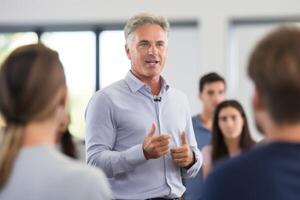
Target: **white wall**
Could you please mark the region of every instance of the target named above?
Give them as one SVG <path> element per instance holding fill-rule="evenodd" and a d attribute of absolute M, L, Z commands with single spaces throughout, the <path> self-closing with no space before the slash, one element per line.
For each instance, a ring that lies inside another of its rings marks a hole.
<path fill-rule="evenodd" d="M 184 59 L 180 61 L 184 66 L 179 69 L 167 69 L 166 75 L 172 78 L 175 85 L 180 85 L 191 101 L 192 112 L 195 113 L 201 109 L 197 101 L 197 82 L 200 75 L 209 71 L 217 71 L 226 76 L 227 79 L 232 79 L 229 64 L 229 22 L 233 19 L 281 18 L 292 17 L 300 17 L 300 0 L 253 0 L 249 1 L 237 0 L 228 0 L 224 1 L 210 0 L 187 0 L 183 1 L 169 0 L 112 0 L 108 1 L 104 0 L 50 0 L 46 1 L 38 0 L 0 0 L 0 25 L 21 25 L 41 23 L 51 24 L 90 23 L 102 23 L 125 22 L 127 18 L 141 11 L 152 11 L 163 15 L 172 20 L 197 19 L 200 25 L 198 33 L 198 38 L 195 42 L 195 47 L 198 51 L 192 53 L 192 60 L 199 55 L 198 59 L 196 58 L 197 65 L 185 65 Z M 231 92 L 232 97 L 236 97 L 240 93 L 232 93 L 233 89 L 229 88 Z M 228 86 L 234 87 L 232 84 Z"/>

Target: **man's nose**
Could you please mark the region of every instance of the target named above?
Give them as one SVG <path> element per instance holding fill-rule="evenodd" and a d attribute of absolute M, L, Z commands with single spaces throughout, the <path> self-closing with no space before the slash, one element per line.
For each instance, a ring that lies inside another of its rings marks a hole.
<path fill-rule="evenodd" d="M 148 48 L 148 53 L 151 54 L 157 54 L 158 49 L 157 48 L 155 45 L 150 45 L 149 50 Z"/>
<path fill-rule="evenodd" d="M 224 99 L 221 95 L 217 95 L 214 97 L 214 101 L 216 105 L 217 105 L 223 101 Z"/>

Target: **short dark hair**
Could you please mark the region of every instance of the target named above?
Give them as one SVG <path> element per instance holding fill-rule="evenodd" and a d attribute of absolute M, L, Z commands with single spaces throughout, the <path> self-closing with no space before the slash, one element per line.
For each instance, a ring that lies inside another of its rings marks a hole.
<path fill-rule="evenodd" d="M 258 43 L 250 57 L 248 69 L 248 74 L 255 84 L 257 89 L 260 91 L 263 100 L 274 122 L 281 124 L 284 123 L 295 123 L 300 121 L 300 29 L 296 27 L 286 27 L 280 27 L 269 34 Z"/>
<path fill-rule="evenodd" d="M 206 84 L 207 84 L 215 82 L 219 82 L 219 81 L 223 82 L 226 87 L 226 83 L 224 78 L 218 74 L 214 72 L 212 72 L 207 74 L 206 74 L 200 78 L 199 83 L 199 91 L 202 92 L 205 85 Z"/>

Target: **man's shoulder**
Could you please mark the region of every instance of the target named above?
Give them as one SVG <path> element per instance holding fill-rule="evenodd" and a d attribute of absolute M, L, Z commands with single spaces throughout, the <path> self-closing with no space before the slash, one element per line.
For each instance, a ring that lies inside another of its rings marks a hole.
<path fill-rule="evenodd" d="M 186 94 L 182 91 L 173 87 L 169 87 L 168 92 L 168 93 L 170 96 L 175 97 L 181 99 L 187 100 L 187 98 Z"/>
<path fill-rule="evenodd" d="M 121 95 L 123 93 L 120 91 L 124 91 L 127 92 L 129 90 L 125 81 L 126 80 L 119 80 L 107 86 L 102 89 L 97 91 L 93 96 L 92 98 L 93 100 L 96 99 L 98 100 L 103 99 L 110 99 L 117 95 Z"/>
<path fill-rule="evenodd" d="M 283 180 L 291 179 L 291 175 L 286 173 L 286 171 L 292 171 L 299 161 L 294 161 L 299 159 L 299 155 L 290 156 L 298 149 L 300 149 L 300 145 L 294 145 L 282 143 L 272 143 L 268 144 L 260 144 L 252 149 L 235 158 L 219 162 L 207 179 L 206 184 L 205 195 L 206 199 L 249 199 L 274 199 L 274 197 L 278 184 L 283 183 Z M 223 187 L 216 187 L 221 184 Z"/>
<path fill-rule="evenodd" d="M 254 170 L 256 171 L 258 169 L 253 169 L 258 167 L 258 165 L 252 163 L 265 162 L 267 162 L 267 160 L 262 158 L 268 158 L 271 150 L 269 145 L 265 145 L 263 144 L 253 147 L 252 149 L 242 153 L 242 154 L 236 157 L 228 159 L 221 160 L 216 166 L 214 171 L 218 172 L 219 171 L 234 171 L 237 173 L 242 172 L 240 173 L 244 173 L 244 171 L 249 171 L 249 167 L 252 166 L 250 170 Z"/>
<path fill-rule="evenodd" d="M 229 159 L 225 159 L 218 162 L 211 173 L 206 180 L 204 195 L 205 199 L 215 200 L 220 199 L 250 199 L 251 194 L 258 183 L 258 179 L 263 177 L 265 170 L 261 170 L 263 165 L 260 158 L 259 154 L 262 153 L 264 154 L 264 149 L 260 147 L 259 148 L 248 151 L 237 157 Z"/>
<path fill-rule="evenodd" d="M 107 86 L 106 86 L 100 90 L 96 92 L 96 93 L 109 95 L 114 92 L 126 89 L 128 89 L 126 82 L 124 79 L 122 79 L 120 80 L 115 82 Z"/>
<path fill-rule="evenodd" d="M 197 115 L 193 115 L 192 118 L 192 122 L 194 127 L 203 128 L 202 123 L 200 120 L 199 115 L 201 114 L 195 114 Z"/>
<path fill-rule="evenodd" d="M 199 114 L 196 114 L 192 116 L 192 120 L 195 121 L 200 121 L 199 118 Z"/>
<path fill-rule="evenodd" d="M 226 159 L 222 160 L 214 167 L 213 172 L 209 177 L 213 182 L 224 182 L 232 184 L 239 185 L 239 187 L 246 186 L 244 180 L 248 180 L 248 184 L 251 184 L 252 180 L 254 184 L 258 180 L 264 179 L 264 176 L 267 180 L 271 176 L 273 172 L 271 169 L 270 171 L 270 166 L 280 162 L 281 158 L 275 153 L 278 151 L 278 146 L 275 144 L 260 144 L 234 158 Z M 271 173 L 265 173 L 269 171 Z"/>
<path fill-rule="evenodd" d="M 259 143 L 251 149 L 234 158 L 221 162 L 216 168 L 216 169 L 221 170 L 226 170 L 238 168 L 241 166 L 249 166 L 244 170 L 248 170 L 248 171 L 252 169 L 256 171 L 260 168 L 267 165 L 276 163 L 277 162 L 283 158 L 289 155 L 293 152 L 297 152 L 300 148 L 300 144 L 293 143 L 279 142 L 274 142 L 272 143 Z"/>

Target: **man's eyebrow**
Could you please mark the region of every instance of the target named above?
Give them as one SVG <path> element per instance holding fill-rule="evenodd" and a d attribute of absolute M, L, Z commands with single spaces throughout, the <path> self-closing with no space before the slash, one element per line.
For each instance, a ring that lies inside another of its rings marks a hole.
<path fill-rule="evenodd" d="M 143 40 L 139 41 L 139 43 L 148 43 L 150 41 L 146 40 Z"/>

